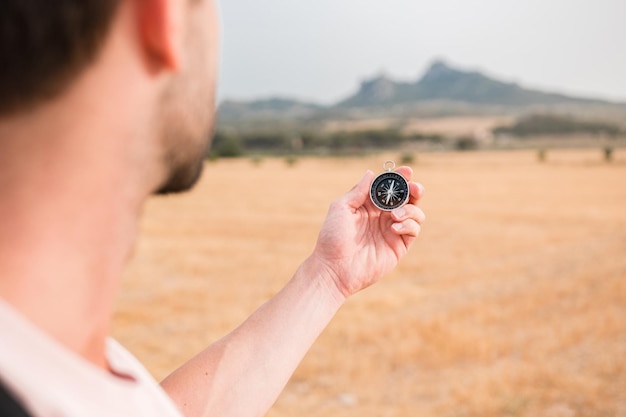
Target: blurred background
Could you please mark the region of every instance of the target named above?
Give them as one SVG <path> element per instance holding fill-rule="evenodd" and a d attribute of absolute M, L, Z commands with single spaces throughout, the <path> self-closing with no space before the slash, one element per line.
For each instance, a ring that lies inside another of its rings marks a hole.
<path fill-rule="evenodd" d="M 412 251 L 384 281 L 350 299 L 312 349 L 269 414 L 273 416 L 626 416 L 626 53 L 626 2 L 619 0 L 470 0 L 417 1 L 325 0 L 310 2 L 231 0 L 221 2 L 223 42 L 217 130 L 201 182 L 191 193 L 174 197 L 156 197 L 148 203 L 136 255 L 126 275 L 115 318 L 115 335 L 143 361 L 157 378 L 162 378 L 203 347 L 229 332 L 279 289 L 311 251 L 329 203 L 354 185 L 366 168 L 379 172 L 385 159 L 412 166 L 427 192 L 421 204 L 429 219 Z"/>
<path fill-rule="evenodd" d="M 616 0 L 496 1 L 419 1 L 397 0 L 386 2 L 348 0 L 340 1 L 324 0 L 303 4 L 274 1 L 260 3 L 251 1 L 222 2 L 223 42 L 221 76 L 219 88 L 219 121 L 214 156 L 259 152 L 267 150 L 348 153 L 369 148 L 409 145 L 430 149 L 514 147 L 528 146 L 534 138 L 569 136 L 568 141 L 559 140 L 556 146 L 584 146 L 583 136 L 594 136 L 592 144 L 610 148 L 610 144 L 598 137 L 623 137 L 626 126 L 626 55 L 619 52 L 625 47 L 626 29 L 621 18 L 626 15 L 626 3 Z"/>

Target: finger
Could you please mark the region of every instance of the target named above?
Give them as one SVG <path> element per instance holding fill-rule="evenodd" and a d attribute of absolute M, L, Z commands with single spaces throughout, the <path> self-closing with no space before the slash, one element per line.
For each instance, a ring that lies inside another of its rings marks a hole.
<path fill-rule="evenodd" d="M 414 204 L 423 196 L 425 188 L 421 183 L 413 182 L 410 181 L 413 175 L 413 171 L 411 167 L 407 166 L 402 166 L 394 171 L 400 174 L 409 182 L 410 194 L 411 198 L 409 203 Z"/>
<path fill-rule="evenodd" d="M 420 183 L 414 182 L 410 182 L 409 184 L 410 194 L 410 198 L 409 203 L 412 204 L 417 204 L 418 201 L 423 197 L 425 190 L 424 186 Z"/>
<path fill-rule="evenodd" d="M 409 204 L 402 207 L 395 209 L 391 212 L 392 218 L 395 222 L 401 222 L 408 219 L 412 219 L 416 221 L 420 225 L 424 223 L 426 217 L 424 213 L 421 208 L 420 208 L 415 205 Z"/>
<path fill-rule="evenodd" d="M 394 233 L 401 236 L 412 237 L 417 237 L 421 230 L 421 226 L 413 219 L 408 219 L 401 222 L 397 222 L 392 225 L 392 229 Z"/>
<path fill-rule="evenodd" d="M 346 202 L 350 207 L 355 208 L 359 208 L 366 202 L 369 197 L 369 191 L 370 185 L 373 180 L 374 174 L 372 171 L 368 170 L 359 182 L 359 183 L 352 188 L 344 197 Z"/>
<path fill-rule="evenodd" d="M 412 177 L 413 172 L 412 168 L 411 168 L 407 166 L 403 166 L 399 167 L 394 171 L 400 174 L 408 181 L 410 181 Z"/>

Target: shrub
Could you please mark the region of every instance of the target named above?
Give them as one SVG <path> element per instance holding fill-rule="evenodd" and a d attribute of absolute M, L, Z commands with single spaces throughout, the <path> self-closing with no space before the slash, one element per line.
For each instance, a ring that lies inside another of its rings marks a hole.
<path fill-rule="evenodd" d="M 547 153 L 546 149 L 538 149 L 537 152 L 537 158 L 539 162 L 545 162 L 547 154 Z"/>
<path fill-rule="evenodd" d="M 263 161 L 263 159 L 259 156 L 257 155 L 250 158 L 250 162 L 253 163 L 251 164 L 257 167 L 261 165 Z"/>
<path fill-rule="evenodd" d="M 298 162 L 298 158 L 296 156 L 290 155 L 285 158 L 285 163 L 288 165 L 286 166 L 292 167 Z"/>
<path fill-rule="evenodd" d="M 405 165 L 412 164 L 414 163 L 415 159 L 414 155 L 412 153 L 406 152 L 407 153 L 403 153 L 400 157 L 400 160 L 401 164 Z"/>

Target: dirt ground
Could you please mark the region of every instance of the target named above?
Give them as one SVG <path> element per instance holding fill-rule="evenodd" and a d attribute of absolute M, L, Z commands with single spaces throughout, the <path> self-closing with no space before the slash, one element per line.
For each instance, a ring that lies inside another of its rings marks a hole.
<path fill-rule="evenodd" d="M 380 283 L 350 299 L 310 351 L 270 413 L 269 417 L 306 416 L 414 417 L 418 416 L 461 417 L 467 416 L 626 417 L 626 150 L 615 150 L 613 163 L 604 163 L 601 149 L 550 151 L 545 162 L 539 162 L 535 151 L 418 154 L 414 163 L 415 177 L 427 187 L 422 206 L 428 217 L 420 237 L 403 262 Z M 330 201 L 352 187 L 367 168 L 378 172 L 386 159 L 400 159 L 396 153 L 357 158 L 302 158 L 292 167 L 282 159 L 248 160 L 222 160 L 208 164 L 199 186 L 186 195 L 153 198 L 146 207 L 140 241 L 118 298 L 113 334 L 142 360 L 159 380 L 199 350 L 234 328 L 290 278 L 300 261 L 310 253 Z"/>
<path fill-rule="evenodd" d="M 428 134 L 438 134 L 452 137 L 467 136 L 480 138 L 487 135 L 491 136 L 491 132 L 495 127 L 512 124 L 515 120 L 511 117 L 503 116 L 497 116 L 471 117 L 450 117 L 414 119 L 409 120 L 403 129 L 404 134 L 413 134 L 417 133 Z"/>

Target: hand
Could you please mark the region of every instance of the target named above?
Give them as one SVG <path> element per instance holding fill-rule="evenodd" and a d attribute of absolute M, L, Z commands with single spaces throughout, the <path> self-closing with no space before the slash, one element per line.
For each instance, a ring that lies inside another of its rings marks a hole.
<path fill-rule="evenodd" d="M 323 278 L 327 279 L 331 288 L 337 290 L 340 297 L 345 298 L 377 282 L 383 275 L 391 270 L 406 253 L 417 236 L 425 219 L 424 213 L 416 204 L 423 194 L 423 185 L 410 181 L 412 174 L 411 168 L 404 166 L 395 170 L 409 181 L 410 199 L 406 205 L 391 212 L 384 212 L 375 207 L 369 197 L 369 189 L 375 175 L 369 170 L 358 184 L 346 194 L 332 203 L 319 235 L 315 250 L 307 262 L 313 262 Z"/>

